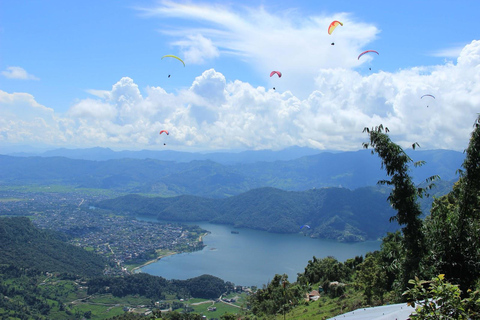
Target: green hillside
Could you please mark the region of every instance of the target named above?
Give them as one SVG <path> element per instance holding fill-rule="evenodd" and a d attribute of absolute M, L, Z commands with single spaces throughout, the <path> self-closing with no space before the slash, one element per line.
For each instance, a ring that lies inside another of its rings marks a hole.
<path fill-rule="evenodd" d="M 187 221 L 207 221 L 224 224 L 228 224 L 241 228 L 250 228 L 279 233 L 295 233 L 300 232 L 300 227 L 306 224 L 311 228 L 302 229 L 308 236 L 331 239 L 342 241 L 361 241 L 383 237 L 387 232 L 396 230 L 397 226 L 389 222 L 389 218 L 395 214 L 386 200 L 388 195 L 383 188 L 368 187 L 354 190 L 342 188 L 329 188 L 315 189 L 302 192 L 288 191 L 272 188 L 265 188 L 255 189 L 242 194 L 224 199 L 213 199 L 185 196 L 166 198 L 158 197 L 154 198 L 137 195 L 130 195 L 98 202 L 96 206 L 106 209 L 143 216 L 155 217 L 160 220 Z"/>
<path fill-rule="evenodd" d="M 25 217 L 15 217 L 11 218 L 0 218 L 0 260 L 0 264 L 11 264 L 21 268 L 32 268 L 42 272 L 58 272 L 81 276 L 101 276 L 105 267 L 108 262 L 101 257 L 85 250 L 66 243 L 60 240 L 52 233 L 48 231 L 37 229 L 29 219 Z"/>

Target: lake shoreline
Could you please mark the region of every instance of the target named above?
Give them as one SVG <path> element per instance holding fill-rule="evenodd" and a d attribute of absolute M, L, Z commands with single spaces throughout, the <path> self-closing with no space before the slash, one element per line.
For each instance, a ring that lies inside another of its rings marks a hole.
<path fill-rule="evenodd" d="M 143 264 L 139 266 L 135 267 L 131 270 L 131 273 L 138 273 L 142 272 L 141 269 L 142 268 L 153 263 L 157 262 L 163 258 L 177 254 L 179 253 L 177 252 L 169 252 L 169 253 L 162 255 L 161 255 L 154 259 L 150 260 Z"/>
<path fill-rule="evenodd" d="M 159 256 L 154 259 L 150 260 L 143 264 L 139 266 L 132 268 L 131 273 L 140 273 L 142 268 L 153 263 L 157 262 L 163 258 L 177 254 L 182 253 L 184 252 L 181 252 L 172 251 L 165 254 Z M 206 233 L 201 234 L 196 242 L 204 244 L 203 243 L 203 237 L 209 234 L 209 232 L 204 232 Z M 203 246 L 201 250 L 204 250 L 202 249 L 206 246 Z"/>

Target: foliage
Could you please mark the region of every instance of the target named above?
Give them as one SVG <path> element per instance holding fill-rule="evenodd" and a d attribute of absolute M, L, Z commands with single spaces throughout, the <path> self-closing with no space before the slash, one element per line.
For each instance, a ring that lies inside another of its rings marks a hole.
<path fill-rule="evenodd" d="M 397 211 L 396 215 L 390 218 L 393 221 L 397 221 L 402 227 L 405 252 L 405 257 L 402 268 L 403 274 L 403 286 L 406 287 L 408 280 L 419 274 L 421 260 L 425 253 L 425 240 L 422 231 L 422 221 L 420 217 L 422 213 L 417 199 L 424 194 L 425 190 L 415 186 L 409 173 L 409 164 L 414 162 L 404 151 L 400 146 L 392 142 L 387 134 L 388 130 L 381 125 L 372 129 L 364 128 L 369 135 L 371 141 L 363 144 L 365 148 L 373 147 L 372 153 L 377 153 L 382 161 L 382 166 L 391 179 L 379 181 L 379 183 L 394 186 L 388 199 L 393 208 Z M 438 178 L 437 176 L 432 176 L 426 180 L 430 182 Z M 419 144 L 415 143 L 411 146 L 414 148 Z"/>
<path fill-rule="evenodd" d="M 318 259 L 314 256 L 312 260 L 309 260 L 304 272 L 298 275 L 298 282 L 303 283 L 326 283 L 336 281 L 342 282 L 350 280 L 353 270 L 333 257 L 330 256 L 322 259 Z M 328 285 L 322 289 L 328 292 Z"/>
<path fill-rule="evenodd" d="M 367 255 L 364 261 L 358 266 L 358 270 L 356 273 L 355 284 L 362 289 L 368 305 L 372 305 L 372 299 L 374 296 L 380 299 L 381 303 L 384 304 L 384 296 L 388 289 L 387 286 L 387 274 L 379 251 Z"/>
<path fill-rule="evenodd" d="M 445 281 L 445 275 L 441 274 L 427 281 L 416 279 L 408 281 L 413 287 L 407 290 L 404 294 L 410 300 L 409 304 L 415 308 L 415 313 L 411 315 L 411 319 L 450 319 L 454 320 L 471 319 L 480 319 L 480 293 L 478 290 L 474 292 L 468 291 L 469 296 L 464 299 L 461 298 L 459 286 Z"/>
<path fill-rule="evenodd" d="M 218 278 L 210 275 L 205 275 L 185 280 L 167 280 L 161 277 L 142 273 L 118 277 L 102 277 L 91 279 L 87 282 L 88 290 L 88 294 L 110 293 L 117 297 L 123 297 L 129 295 L 140 295 L 151 299 L 160 300 L 165 299 L 165 294 L 175 294 L 179 298 L 187 298 L 191 297 L 198 298 L 217 298 L 224 293 L 233 290 L 233 285 Z"/>
<path fill-rule="evenodd" d="M 87 276 L 98 276 L 102 274 L 107 263 L 105 259 L 92 253 L 61 241 L 56 235 L 48 231 L 37 229 L 29 219 L 25 217 L 13 217 L 11 218 L 0 218 L 0 253 L 0 264 L 13 264 L 19 267 L 30 268 L 34 268 L 43 271 L 67 273 L 72 275 Z"/>
<path fill-rule="evenodd" d="M 12 265 L 0 265 L 0 319 L 16 318 L 21 319 L 27 318 L 46 319 L 52 314 L 58 314 L 57 318 L 68 319 L 72 319 L 71 315 L 70 308 L 66 307 L 65 300 L 69 293 L 75 290 L 76 286 L 70 281 L 61 280 L 53 275 L 30 268 L 22 268 Z M 56 282 L 55 286 L 49 285 L 48 280 L 55 277 Z"/>
<path fill-rule="evenodd" d="M 381 259 L 380 263 L 386 275 L 386 291 L 392 291 L 397 297 L 401 297 L 403 290 L 399 282 L 400 278 L 399 277 L 402 273 L 401 269 L 405 254 L 405 250 L 403 246 L 403 237 L 400 231 L 393 233 L 388 233 L 382 240 L 380 252 L 379 252 Z"/>
<path fill-rule="evenodd" d="M 258 316 L 266 315 L 266 316 L 285 313 L 301 303 L 304 298 L 304 292 L 298 284 L 293 284 L 288 281 L 288 275 L 280 275 L 276 274 L 270 283 L 257 291 L 248 298 L 248 303 L 252 313 Z"/>
<path fill-rule="evenodd" d="M 471 288 L 480 276 L 480 240 L 478 236 L 480 232 L 480 199 L 480 134 L 479 117 L 476 122 L 466 153 L 466 157 L 462 167 L 460 180 L 454 185 L 452 192 L 435 200 L 431 210 L 431 215 L 426 219 L 425 231 L 430 249 L 427 262 L 431 267 L 430 274 L 445 274 L 446 278 L 460 286 L 461 291 L 465 294 L 468 288 Z"/>

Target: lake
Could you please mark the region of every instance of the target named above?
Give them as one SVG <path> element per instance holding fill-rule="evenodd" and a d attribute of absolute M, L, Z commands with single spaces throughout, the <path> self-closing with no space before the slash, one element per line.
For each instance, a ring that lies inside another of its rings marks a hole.
<path fill-rule="evenodd" d="M 320 258 L 332 256 L 341 262 L 380 248 L 380 241 L 370 241 L 358 243 L 341 243 L 329 240 L 314 239 L 298 234 L 278 234 L 248 229 L 236 229 L 231 226 L 224 225 L 206 223 L 191 223 L 211 232 L 203 240 L 206 246 L 202 251 L 172 255 L 141 268 L 141 271 L 152 275 L 161 276 L 167 279 L 177 279 L 184 280 L 205 274 L 209 274 L 231 282 L 237 285 L 261 287 L 269 282 L 275 274 L 287 274 L 290 281 L 296 281 L 298 273 L 303 272 L 309 260 L 312 260 L 313 256 Z M 238 234 L 232 234 L 231 231 L 238 231 Z M 151 219 L 141 219 L 152 221 Z"/>

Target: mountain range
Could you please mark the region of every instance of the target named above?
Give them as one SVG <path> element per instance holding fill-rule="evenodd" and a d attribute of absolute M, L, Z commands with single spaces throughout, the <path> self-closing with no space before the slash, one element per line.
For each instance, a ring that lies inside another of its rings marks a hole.
<path fill-rule="evenodd" d="M 104 161 L 108 160 L 128 158 L 133 159 L 153 159 L 165 161 L 186 162 L 197 160 L 210 160 L 222 164 L 248 163 L 252 163 L 260 161 L 284 161 L 291 160 L 305 156 L 319 154 L 320 150 L 303 147 L 292 147 L 277 151 L 269 150 L 263 150 L 231 152 L 224 151 L 212 152 L 187 152 L 168 150 L 156 151 L 158 150 L 149 150 L 131 151 L 129 150 L 115 151 L 109 148 L 95 147 L 94 148 L 74 149 L 61 148 L 37 152 L 14 151 L 8 152 L 8 148 L 1 154 L 8 155 L 26 157 L 36 156 L 45 157 L 66 157 L 71 159 Z"/>
<path fill-rule="evenodd" d="M 376 185 L 377 181 L 386 178 L 380 159 L 367 150 L 348 152 L 324 152 L 287 160 L 277 160 L 290 152 L 259 151 L 242 154 L 222 154 L 223 159 L 231 159 L 217 162 L 207 159 L 186 161 L 180 155 L 175 161 L 141 158 L 141 152 L 134 157 L 105 160 L 94 160 L 74 159 L 63 156 L 16 156 L 0 155 L 0 185 L 23 185 L 27 184 L 48 185 L 56 184 L 85 188 L 107 189 L 125 193 L 140 193 L 164 196 L 193 195 L 214 198 L 222 198 L 240 194 L 256 188 L 271 187 L 289 191 L 302 191 L 315 188 L 334 187 L 342 187 L 353 190 L 357 188 Z M 415 183 L 419 184 L 429 176 L 439 175 L 443 181 L 458 180 L 456 172 L 461 166 L 464 159 L 464 153 L 448 150 L 415 151 L 411 150 L 407 152 L 413 161 L 426 161 L 425 165 L 418 168 L 412 168 L 411 175 Z M 265 158 L 265 154 L 276 154 L 268 161 L 252 161 Z M 202 157 L 198 154 L 188 154 L 189 157 Z M 99 149 L 99 154 L 109 150 Z M 241 160 L 244 156 L 249 159 Z"/>

